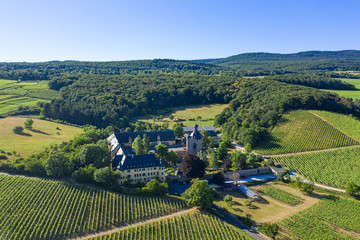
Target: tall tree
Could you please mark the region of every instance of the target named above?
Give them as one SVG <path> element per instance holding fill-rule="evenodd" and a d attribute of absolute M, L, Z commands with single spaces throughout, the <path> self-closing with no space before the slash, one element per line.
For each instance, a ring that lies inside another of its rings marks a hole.
<path fill-rule="evenodd" d="M 28 118 L 24 123 L 24 127 L 27 129 L 32 129 L 32 126 L 34 122 L 33 119 Z"/>
<path fill-rule="evenodd" d="M 178 137 L 182 137 L 184 135 L 183 128 L 179 125 L 174 125 L 173 129 L 174 131 L 175 136 Z"/>
<path fill-rule="evenodd" d="M 242 169 L 244 169 L 246 165 L 245 160 L 246 162 L 246 155 L 244 154 L 240 151 L 235 151 L 231 153 L 230 158 L 232 161 L 232 168 L 237 171 L 237 170 Z"/>
<path fill-rule="evenodd" d="M 134 140 L 134 142 L 132 144 L 132 148 L 136 151 L 136 155 L 139 155 L 144 154 L 144 148 L 142 140 L 139 134 Z"/>
<path fill-rule="evenodd" d="M 143 149 L 144 154 L 148 154 L 148 153 L 150 150 L 150 142 L 149 137 L 145 134 L 144 133 L 142 141 L 143 147 L 144 151 Z"/>
<path fill-rule="evenodd" d="M 186 201 L 188 206 L 198 206 L 204 209 L 208 209 L 212 206 L 214 198 L 212 192 L 213 191 L 209 188 L 208 181 L 206 180 L 202 180 L 196 179 L 193 183 L 182 195 Z"/>
<path fill-rule="evenodd" d="M 71 175 L 69 158 L 63 153 L 54 153 L 50 155 L 45 164 L 45 169 L 48 176 L 52 177 L 56 177 L 58 178 L 67 176 Z"/>
<path fill-rule="evenodd" d="M 216 152 L 212 149 L 208 149 L 209 165 L 210 168 L 213 168 L 218 165 L 218 160 Z"/>
<path fill-rule="evenodd" d="M 95 144 L 88 144 L 81 148 L 80 152 L 79 153 L 79 158 L 81 162 L 81 164 L 87 166 L 91 164 L 92 164 L 97 168 L 101 168 L 106 166 L 110 164 L 110 161 L 108 152 L 101 148 L 99 145 Z"/>
<path fill-rule="evenodd" d="M 166 160 L 166 159 L 168 152 L 168 147 L 166 145 L 162 144 L 157 144 L 155 148 L 156 148 L 156 154 L 159 159 L 161 159 Z"/>
<path fill-rule="evenodd" d="M 188 154 L 190 155 L 186 155 L 185 159 L 183 161 L 180 165 L 180 168 L 183 173 L 185 177 L 194 178 L 200 178 L 204 176 L 205 172 L 206 165 L 204 161 L 200 160 L 196 155 Z"/>
<path fill-rule="evenodd" d="M 225 142 L 221 142 L 219 145 L 219 147 L 217 151 L 217 156 L 219 160 L 224 160 L 227 155 L 227 151 L 226 144 Z"/>

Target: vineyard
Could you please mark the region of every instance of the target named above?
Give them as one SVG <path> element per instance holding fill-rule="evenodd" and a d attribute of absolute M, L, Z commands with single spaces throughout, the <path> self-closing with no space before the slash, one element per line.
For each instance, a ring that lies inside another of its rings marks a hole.
<path fill-rule="evenodd" d="M 309 151 L 334 148 L 338 147 L 349 146 L 358 144 L 358 142 L 354 140 L 319 118 L 306 111 L 298 110 L 284 114 L 282 119 L 277 126 L 275 126 L 267 140 L 261 143 L 256 150 L 259 154 L 268 155 L 290 153 Z"/>
<path fill-rule="evenodd" d="M 122 230 L 117 232 L 92 238 L 90 240 L 142 240 L 155 239 L 159 240 L 161 239 L 165 240 L 174 239 L 200 240 L 207 239 L 226 239 L 228 240 L 253 239 L 234 227 L 227 224 L 215 217 L 197 211 L 186 214 L 180 215 L 175 217 L 153 222 Z"/>
<path fill-rule="evenodd" d="M 351 136 L 359 140 L 360 138 L 360 121 L 350 116 L 345 115 L 337 113 L 325 111 L 311 111 L 320 116 L 333 125 L 342 131 Z"/>
<path fill-rule="evenodd" d="M 266 194 L 275 199 L 279 201 L 293 206 L 298 204 L 302 202 L 300 201 L 303 200 L 299 197 L 289 193 L 279 188 L 272 186 L 265 186 L 265 187 L 261 189 L 261 192 Z"/>
<path fill-rule="evenodd" d="M 360 235 L 360 216 L 359 211 L 360 207 L 360 203 L 352 200 L 339 199 L 333 198 L 335 199 L 324 199 L 314 206 L 299 213 L 281 222 L 281 229 L 283 233 L 290 236 L 291 239 L 357 239 Z"/>
<path fill-rule="evenodd" d="M 359 171 L 360 172 L 360 146 L 355 146 L 349 148 L 339 149 L 310 153 L 297 154 L 278 157 L 274 157 L 275 161 L 280 163 L 290 169 L 315 182 L 335 187 L 344 188 L 347 183 L 352 181 L 360 185 Z"/>
<path fill-rule="evenodd" d="M 79 185 L 68 184 L 57 181 L 0 175 L 0 239 L 5 239 L 9 240 L 16 239 L 65 239 L 79 235 L 83 235 L 132 223 L 172 213 L 184 208 L 185 204 L 182 200 L 166 197 L 137 197 L 117 194 L 95 188 Z"/>

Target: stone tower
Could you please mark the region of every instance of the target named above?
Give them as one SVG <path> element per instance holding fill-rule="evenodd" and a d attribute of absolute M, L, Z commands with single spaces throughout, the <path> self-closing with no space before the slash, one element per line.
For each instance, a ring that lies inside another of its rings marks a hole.
<path fill-rule="evenodd" d="M 196 154 L 197 152 L 202 150 L 202 136 L 200 132 L 198 130 L 198 126 L 196 123 L 194 126 L 194 130 L 191 134 L 187 136 L 186 143 L 186 153 L 189 154 Z"/>

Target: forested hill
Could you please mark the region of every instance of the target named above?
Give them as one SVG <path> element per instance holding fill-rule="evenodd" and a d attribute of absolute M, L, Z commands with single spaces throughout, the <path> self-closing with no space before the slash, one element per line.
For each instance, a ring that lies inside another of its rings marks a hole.
<path fill-rule="evenodd" d="M 154 74 L 132 75 L 87 75 L 83 74 L 76 81 L 63 85 L 60 91 L 60 99 L 54 100 L 46 104 L 43 112 L 46 117 L 65 120 L 72 123 L 81 124 L 89 124 L 104 127 L 113 124 L 121 128 L 126 126 L 133 117 L 141 115 L 145 115 L 157 109 L 191 104 L 210 103 L 227 103 L 234 97 L 233 84 L 240 78 L 231 76 L 211 76 L 192 74 Z M 58 81 L 56 87 L 60 88 L 59 83 Z"/>
<path fill-rule="evenodd" d="M 204 60 L 204 62 L 216 65 L 230 67 L 234 68 L 248 74 L 257 74 L 268 75 L 312 71 L 323 71 L 346 70 L 360 71 L 360 51 L 356 50 L 345 50 L 343 51 L 311 51 L 288 54 L 266 53 L 261 52 L 255 53 L 246 53 L 215 60 L 213 61 Z M 200 60 L 196 60 L 196 62 L 201 62 Z"/>
<path fill-rule="evenodd" d="M 0 79 L 19 80 L 49 80 L 56 76 L 87 74 L 115 75 L 124 74 L 131 74 L 136 75 L 141 74 L 164 73 L 179 73 L 177 74 L 191 73 L 205 75 L 216 75 L 220 74 L 235 75 L 234 71 L 226 67 L 211 65 L 203 63 L 197 63 L 189 61 L 185 61 L 164 59 L 156 59 L 154 60 L 115 61 L 111 62 L 98 62 L 64 61 L 65 62 L 58 61 L 35 63 L 0 63 Z"/>

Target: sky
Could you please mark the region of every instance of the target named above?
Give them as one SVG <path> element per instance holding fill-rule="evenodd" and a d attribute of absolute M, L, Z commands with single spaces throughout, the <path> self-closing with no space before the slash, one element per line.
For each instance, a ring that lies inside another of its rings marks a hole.
<path fill-rule="evenodd" d="M 21 0 L 0 0 L 0 62 L 32 62 L 60 60 L 107 61 L 163 58 L 180 59 L 195 59 L 218 58 L 249 52 L 291 53 L 312 50 L 331 50 L 360 49 L 360 19 L 359 15 L 360 0 L 335 1 L 331 0 L 175 0 L 113 0 Z"/>

